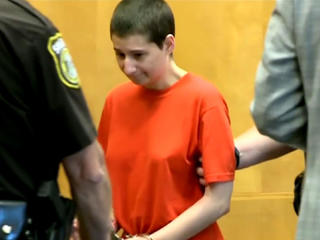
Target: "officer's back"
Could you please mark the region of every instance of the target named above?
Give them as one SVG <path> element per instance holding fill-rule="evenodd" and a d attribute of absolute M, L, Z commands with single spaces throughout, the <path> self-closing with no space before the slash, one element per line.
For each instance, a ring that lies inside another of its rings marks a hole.
<path fill-rule="evenodd" d="M 1 204 L 15 201 L 27 203 L 26 217 L 34 224 L 34 217 L 41 224 L 46 223 L 46 227 L 50 227 L 57 217 L 61 222 L 68 218 L 73 217 L 72 204 L 64 205 L 66 199 L 61 200 L 56 181 L 60 162 L 64 164 L 78 207 L 78 211 L 83 218 L 79 220 L 86 224 L 87 236 L 96 239 L 109 239 L 109 233 L 110 189 L 108 176 L 103 161 L 103 154 L 96 140 L 96 131 L 83 95 L 77 73 L 68 50 L 60 32 L 49 20 L 24 0 L 0 0 L 0 213 L 6 208 Z M 99 226 L 91 226 L 87 219 L 96 219 Z M 0 223 L 5 220 L 0 215 Z M 86 196 L 93 196 L 89 201 Z M 39 236 L 37 239 L 46 240 Z"/>

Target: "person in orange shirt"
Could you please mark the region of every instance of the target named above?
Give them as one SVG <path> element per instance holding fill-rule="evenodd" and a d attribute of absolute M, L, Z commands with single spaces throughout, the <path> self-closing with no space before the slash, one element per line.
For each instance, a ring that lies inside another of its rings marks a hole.
<path fill-rule="evenodd" d="M 118 226 L 124 230 L 126 238 L 132 239 L 175 240 L 191 239 L 196 240 L 220 240 L 224 239 L 216 221 L 229 211 L 236 163 L 234 152 L 234 146 L 227 106 L 221 94 L 210 82 L 177 66 L 173 57 L 175 45 L 175 26 L 173 12 L 164 0 L 122 0 L 115 9 L 111 20 L 110 34 L 119 67 L 129 80 L 111 91 L 106 99 L 98 130 L 98 138 L 104 150 L 112 184 L 114 216 Z M 196 169 L 199 156 L 203 158 L 204 178 L 208 184 L 204 188 L 199 184 Z"/>

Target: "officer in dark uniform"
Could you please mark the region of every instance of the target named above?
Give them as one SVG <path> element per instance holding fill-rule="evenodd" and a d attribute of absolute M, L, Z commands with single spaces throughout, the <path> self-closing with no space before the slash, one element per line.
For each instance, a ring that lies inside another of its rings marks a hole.
<path fill-rule="evenodd" d="M 57 222 L 55 218 L 64 218 L 59 197 L 56 181 L 58 172 L 59 164 L 63 163 L 70 181 L 73 197 L 76 201 L 81 231 L 85 239 L 109 239 L 110 186 L 107 172 L 105 168 L 102 151 L 96 140 L 96 131 L 82 93 L 78 75 L 70 54 L 61 34 L 51 22 L 24 0 L 0 0 L 0 214 L 4 214 L 10 203 L 26 203 L 26 217 L 28 221 L 23 224 L 24 229 L 29 226 L 28 234 L 35 234 L 29 239 L 37 239 L 46 240 L 42 234 L 37 233 L 42 222 L 46 222 L 46 231 Z M 15 227 L 5 223 L 6 218 L 0 217 L 0 239 L 13 239 L 8 237 Z M 27 239 L 22 231 L 19 239 Z M 10 212 L 8 218 L 13 216 Z M 30 233 L 30 229 L 35 233 Z"/>

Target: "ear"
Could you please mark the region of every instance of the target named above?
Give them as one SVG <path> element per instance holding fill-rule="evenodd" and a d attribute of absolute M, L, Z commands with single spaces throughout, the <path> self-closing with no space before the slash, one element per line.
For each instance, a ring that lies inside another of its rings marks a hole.
<path fill-rule="evenodd" d="M 164 42 L 164 49 L 171 55 L 173 54 L 175 47 L 175 38 L 172 34 L 168 34 L 165 39 Z"/>

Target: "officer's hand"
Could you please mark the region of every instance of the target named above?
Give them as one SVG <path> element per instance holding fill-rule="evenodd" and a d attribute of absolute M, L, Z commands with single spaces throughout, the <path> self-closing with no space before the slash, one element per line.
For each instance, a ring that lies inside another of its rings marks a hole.
<path fill-rule="evenodd" d="M 76 217 L 73 221 L 72 230 L 71 235 L 69 240 L 81 240 L 79 230 L 79 223 Z"/>
<path fill-rule="evenodd" d="M 207 185 L 206 184 L 204 177 L 204 173 L 202 165 L 202 157 L 199 157 L 196 172 L 198 176 L 200 184 L 203 186 Z M 240 167 L 239 166 L 240 157 L 240 153 L 238 149 L 236 147 L 235 150 L 236 164 L 236 168 Z"/>
<path fill-rule="evenodd" d="M 201 185 L 205 186 L 206 184 L 204 177 L 204 174 L 202 164 L 202 158 L 201 156 L 198 160 L 199 162 L 198 166 L 196 170 L 198 177 L 199 177 L 199 181 Z"/>

